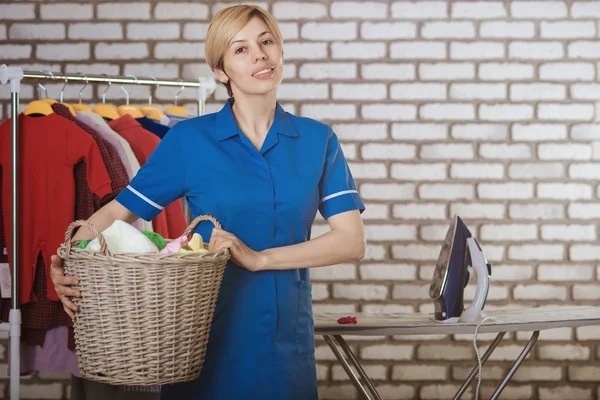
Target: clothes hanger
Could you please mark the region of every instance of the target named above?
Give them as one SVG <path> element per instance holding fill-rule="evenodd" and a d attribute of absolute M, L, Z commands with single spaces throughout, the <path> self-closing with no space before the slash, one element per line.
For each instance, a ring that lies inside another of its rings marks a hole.
<path fill-rule="evenodd" d="M 87 105 L 86 104 L 82 104 L 82 94 L 83 90 L 87 87 L 88 83 L 87 76 L 80 72 L 78 74 L 82 75 L 85 79 L 85 84 L 81 90 L 80 88 L 79 95 L 79 103 L 77 104 L 73 104 L 72 106 L 75 111 L 79 111 L 92 112 L 91 108 Z"/>
<path fill-rule="evenodd" d="M 126 105 L 121 105 L 117 107 L 117 111 L 120 116 L 126 115 L 126 114 L 131 116 L 134 118 L 142 118 L 145 116 L 142 112 L 137 106 L 129 104 L 129 93 L 124 87 L 121 83 L 121 89 L 126 95 Z M 127 75 L 127 77 L 133 77 L 136 84 L 138 79 L 132 75 Z"/>
<path fill-rule="evenodd" d="M 23 114 L 30 116 L 44 116 L 49 115 L 54 113 L 54 112 L 49 103 L 45 101 L 41 100 L 32 100 L 27 106 L 23 112 Z M 47 97 L 47 91 L 45 87 L 37 80 L 38 90 L 44 90 Z"/>
<path fill-rule="evenodd" d="M 93 108 L 93 112 L 99 115 L 107 120 L 111 120 L 118 119 L 120 116 L 117 110 L 114 106 L 110 104 L 106 104 L 106 93 L 111 87 L 112 83 L 106 74 L 101 74 L 107 78 L 108 85 L 106 89 L 102 95 L 102 104 L 98 104 Z"/>
<path fill-rule="evenodd" d="M 188 111 L 184 107 L 180 106 L 177 105 L 179 95 L 183 92 L 184 88 L 183 84 L 180 89 L 175 96 L 174 105 L 169 107 L 165 109 L 165 113 L 169 113 L 171 114 L 183 116 L 187 116 L 189 115 Z M 182 79 L 178 81 L 182 82 Z"/>
<path fill-rule="evenodd" d="M 166 116 L 162 110 L 157 106 L 152 104 L 152 93 L 150 92 L 148 104 L 141 107 L 140 108 L 143 114 L 150 119 L 160 122 Z M 156 87 L 158 90 L 158 81 L 153 75 L 152 77 L 156 83 Z"/>
<path fill-rule="evenodd" d="M 54 99 L 52 99 L 48 98 L 47 93 L 46 91 L 46 97 L 43 99 L 40 100 L 46 102 L 51 105 L 56 103 L 58 102 Z M 47 70 L 42 70 L 41 72 L 45 73 L 47 75 L 53 80 L 55 79 L 54 75 L 51 71 Z"/>
<path fill-rule="evenodd" d="M 74 116 L 77 114 L 76 113 L 73 107 L 69 104 L 64 102 L 64 90 L 67 85 L 68 81 L 66 77 L 65 80 L 65 82 L 61 90 L 60 95 L 60 99 L 59 103 L 67 107 L 69 110 L 72 116 Z"/>

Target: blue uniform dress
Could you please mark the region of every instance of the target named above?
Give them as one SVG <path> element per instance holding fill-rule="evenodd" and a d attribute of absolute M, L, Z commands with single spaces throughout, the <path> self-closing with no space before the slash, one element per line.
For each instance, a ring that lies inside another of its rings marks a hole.
<path fill-rule="evenodd" d="M 318 209 L 326 219 L 336 214 L 352 210 L 365 210 L 337 138 L 329 126 L 311 119 L 298 117 L 285 112 L 278 103 L 274 121 L 259 152 L 240 130 L 233 116 L 231 98 L 219 112 L 180 122 L 171 129 L 126 189 L 117 196 L 117 201 L 145 220 L 152 220 L 166 205 L 178 198 L 186 196 L 193 215 L 212 214 L 220 221 L 224 229 L 234 234 L 255 251 L 301 243 L 310 239 L 311 227 Z M 191 382 L 163 386 L 161 399 L 193 400 L 200 399 L 228 400 L 233 399 L 309 400 L 318 398 L 314 346 L 311 285 L 308 269 L 251 272 L 230 262 L 226 268 L 215 311 L 207 348 L 206 360 L 199 377 Z M 204 221 L 196 230 L 208 242 L 213 225 Z"/>

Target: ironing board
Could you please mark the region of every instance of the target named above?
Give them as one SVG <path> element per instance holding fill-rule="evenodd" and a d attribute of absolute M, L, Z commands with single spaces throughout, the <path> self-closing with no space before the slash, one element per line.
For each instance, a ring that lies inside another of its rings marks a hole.
<path fill-rule="evenodd" d="M 461 323 L 457 322 L 447 322 L 443 323 L 432 320 L 432 315 L 415 313 L 373 314 L 352 314 L 357 317 L 358 324 L 338 324 L 337 319 L 346 315 L 327 313 L 314 314 L 315 334 L 323 337 L 362 396 L 366 400 L 383 400 L 344 339 L 342 335 L 418 335 L 441 334 L 474 334 L 478 322 Z M 533 331 L 532 335 L 510 370 L 490 399 L 497 399 L 522 362 L 536 343 L 540 331 L 556 328 L 575 327 L 590 325 L 600 325 L 600 307 L 580 306 L 579 307 L 537 308 L 486 311 L 486 315 L 495 319 L 487 320 L 479 328 L 478 333 L 497 333 L 496 337 L 481 358 L 483 365 L 508 331 Z M 460 399 L 471 382 L 477 375 L 477 363 L 453 399 Z M 363 382 L 355 374 L 350 365 L 355 368 Z M 339 349 L 338 344 L 345 354 L 346 358 Z"/>

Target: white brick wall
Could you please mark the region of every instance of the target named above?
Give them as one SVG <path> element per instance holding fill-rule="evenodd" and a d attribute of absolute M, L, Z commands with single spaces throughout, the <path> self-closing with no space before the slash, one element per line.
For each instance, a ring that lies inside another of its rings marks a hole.
<path fill-rule="evenodd" d="M 272 12 L 280 24 L 285 40 L 285 79 L 277 95 L 287 110 L 329 123 L 339 137 L 360 192 L 369 209 L 363 214 L 368 242 L 366 260 L 312 270 L 314 312 L 432 312 L 432 303 L 427 293 L 433 265 L 450 218 L 458 212 L 478 238 L 494 267 L 488 307 L 576 304 L 597 305 L 600 295 L 599 236 L 600 202 L 600 2 L 596 0 L 382 1 L 301 1 L 271 0 L 257 3 Z M 0 4 L 0 63 L 21 64 L 29 69 L 190 79 L 210 73 L 204 62 L 204 39 L 211 16 L 232 2 L 152 1 L 128 2 L 42 2 L 27 0 Z M 384 398 L 451 399 L 475 358 L 468 334 L 453 341 L 446 336 L 353 338 L 352 344 Z M 501 396 L 512 399 L 583 399 L 600 397 L 598 358 L 598 327 L 543 331 L 539 344 Z M 358 394 L 322 339 L 317 349 L 320 399 L 356 399 Z M 492 363 L 484 367 L 482 397 L 488 397 L 529 336 L 521 333 L 506 336 Z M 62 376 L 49 374 L 22 384 L 27 398 L 67 398 L 68 382 Z M 221 87 L 206 105 L 209 111 L 219 109 L 226 95 Z M 8 90 L 0 86 L 0 120 L 8 115 Z M 133 102 L 146 102 L 150 88 L 130 88 Z M 103 89 L 90 85 L 84 92 L 85 101 L 95 103 Z M 160 87 L 154 98 L 164 103 L 172 101 L 174 92 Z M 34 97 L 31 83 L 24 83 L 21 103 L 26 104 Z M 185 90 L 180 101 L 193 110 L 194 92 Z M 320 218 L 313 229 L 315 237 L 329 230 Z M 8 380 L 0 376 L 0 397 L 7 397 Z M 49 95 L 55 96 L 63 84 L 49 82 Z M 0 375 L 6 375 L 6 356 L 1 357 Z M 123 98 L 116 89 L 107 96 L 113 101 Z M 79 87 L 65 91 L 75 100 Z M 466 297 L 473 295 L 473 284 L 467 286 Z M 2 339 L 0 356 L 8 343 Z M 492 340 L 482 334 L 480 342 Z"/>

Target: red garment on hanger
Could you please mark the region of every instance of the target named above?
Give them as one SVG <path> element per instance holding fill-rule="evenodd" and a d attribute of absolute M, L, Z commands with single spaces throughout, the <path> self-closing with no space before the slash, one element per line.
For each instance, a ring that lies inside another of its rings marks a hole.
<path fill-rule="evenodd" d="M 21 114 L 18 121 L 19 131 L 19 158 L 18 162 L 19 196 L 19 300 L 22 305 L 37 299 L 32 291 L 35 275 L 37 256 L 41 252 L 45 264 L 46 276 L 50 276 L 50 259 L 63 241 L 66 229 L 73 220 L 73 213 L 75 206 L 75 193 L 74 166 L 81 161 L 86 163 L 87 181 L 90 189 L 100 199 L 112 192 L 111 181 L 95 141 L 77 125 L 54 113 L 43 117 L 33 117 Z M 2 170 L 4 231 L 9 261 L 11 257 L 12 230 L 11 195 L 12 178 L 11 173 L 11 121 L 7 120 L 0 127 L 0 164 Z M 51 280 L 47 279 L 47 298 L 55 301 L 59 300 Z"/>
<path fill-rule="evenodd" d="M 110 127 L 125 139 L 129 143 L 136 158 L 140 164 L 140 167 L 144 165 L 154 150 L 160 143 L 160 138 L 154 134 L 144 129 L 139 122 L 129 115 L 124 115 L 117 119 L 109 122 Z M 187 227 L 185 216 L 180 201 L 176 200 L 165 207 L 163 211 L 152 221 L 154 231 L 164 237 L 173 239 L 181 236 Z"/>

